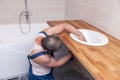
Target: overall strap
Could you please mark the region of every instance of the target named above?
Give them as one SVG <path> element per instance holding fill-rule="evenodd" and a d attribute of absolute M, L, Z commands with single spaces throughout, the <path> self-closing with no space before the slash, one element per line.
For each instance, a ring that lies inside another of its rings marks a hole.
<path fill-rule="evenodd" d="M 41 52 L 39 52 L 33 55 L 32 56 L 28 55 L 28 59 L 34 59 L 42 55 L 44 55 L 48 53 L 45 51 Z"/>
<path fill-rule="evenodd" d="M 47 37 L 48 36 L 46 32 L 42 31 L 38 33 L 42 33 Z"/>

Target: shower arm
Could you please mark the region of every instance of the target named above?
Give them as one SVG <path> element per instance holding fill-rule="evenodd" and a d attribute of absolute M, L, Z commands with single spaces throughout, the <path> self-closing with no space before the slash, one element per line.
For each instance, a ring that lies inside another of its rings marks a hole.
<path fill-rule="evenodd" d="M 31 16 L 32 15 L 28 9 L 28 5 L 27 2 L 29 1 L 25 0 L 24 0 L 25 2 L 25 11 L 23 11 L 25 16 L 26 16 L 27 24 L 29 24 L 29 16 Z"/>
<path fill-rule="evenodd" d="M 29 16 L 28 12 L 29 13 L 28 9 L 27 5 L 28 7 L 27 0 L 23 0 L 25 1 L 25 12 L 24 10 L 25 14 L 27 21 L 28 21 Z"/>
<path fill-rule="evenodd" d="M 27 0 L 25 0 L 25 10 L 28 11 L 28 6 L 27 8 L 28 4 L 27 6 Z"/>

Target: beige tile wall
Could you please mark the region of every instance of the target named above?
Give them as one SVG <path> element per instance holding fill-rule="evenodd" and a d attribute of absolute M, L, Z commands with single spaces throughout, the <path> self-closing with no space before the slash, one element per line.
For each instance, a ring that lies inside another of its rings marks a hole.
<path fill-rule="evenodd" d="M 31 22 L 34 23 L 44 22 L 48 20 L 53 20 L 70 19 L 82 19 L 97 27 L 114 36 L 119 39 L 120 39 L 120 4 L 120 0 L 28 0 L 28 8 L 32 14 L 31 18 Z M 19 22 L 19 13 L 23 11 L 25 7 L 24 4 L 24 0 L 0 0 L 0 24 L 18 24 Z"/>
<path fill-rule="evenodd" d="M 99 28 L 110 34 L 115 37 L 119 39 L 120 39 L 120 30 L 119 32 L 120 28 L 120 0 L 66 0 L 66 19 L 82 19 Z"/>
<path fill-rule="evenodd" d="M 28 8 L 32 14 L 31 18 L 31 22 L 35 23 L 44 22 L 48 20 L 57 20 L 64 19 L 65 13 L 65 0 L 27 0 L 28 2 Z M 20 12 L 24 11 L 25 6 L 24 4 L 24 0 L 0 0 L 0 24 L 15 24 L 19 22 L 19 16 Z"/>

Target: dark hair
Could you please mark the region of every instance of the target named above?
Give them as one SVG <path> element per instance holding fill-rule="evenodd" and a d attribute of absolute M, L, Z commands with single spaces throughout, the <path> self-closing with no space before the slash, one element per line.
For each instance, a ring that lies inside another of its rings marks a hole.
<path fill-rule="evenodd" d="M 45 38 L 43 38 L 42 43 L 43 48 L 47 50 L 49 51 L 47 52 L 54 52 L 59 49 L 59 48 L 61 45 L 61 41 L 57 36 L 51 35 L 49 36 L 48 36 Z"/>

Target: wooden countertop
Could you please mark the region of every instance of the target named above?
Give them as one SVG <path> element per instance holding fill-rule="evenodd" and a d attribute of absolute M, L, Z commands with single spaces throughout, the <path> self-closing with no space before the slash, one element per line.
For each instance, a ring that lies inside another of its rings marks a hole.
<path fill-rule="evenodd" d="M 67 32 L 64 32 L 59 35 L 60 37 L 67 46 L 73 53 L 75 56 L 79 61 L 88 71 L 93 77 L 96 80 L 120 80 L 120 40 L 117 39 L 104 32 L 99 29 L 98 29 L 91 25 L 81 20 L 65 20 L 63 21 L 48 21 L 48 23 L 51 27 L 58 24 L 67 22 L 68 23 L 78 28 L 91 29 L 102 33 L 108 37 L 109 41 L 109 43 L 107 45 L 103 46 L 97 46 L 99 47 L 94 46 L 90 46 L 79 43 L 75 41 L 71 38 Z"/>

